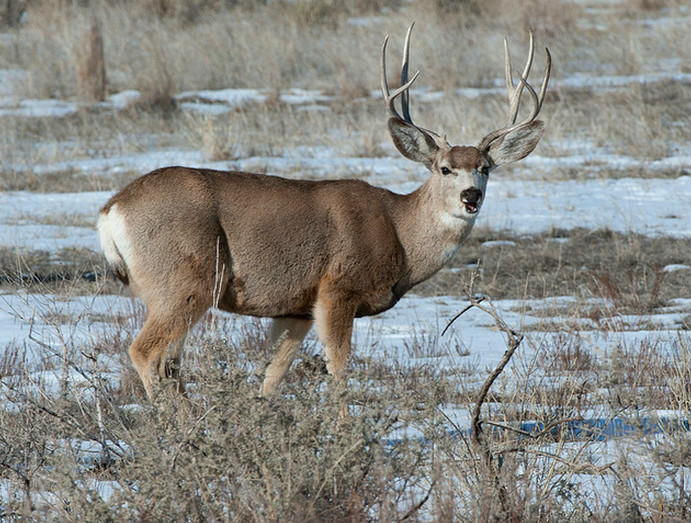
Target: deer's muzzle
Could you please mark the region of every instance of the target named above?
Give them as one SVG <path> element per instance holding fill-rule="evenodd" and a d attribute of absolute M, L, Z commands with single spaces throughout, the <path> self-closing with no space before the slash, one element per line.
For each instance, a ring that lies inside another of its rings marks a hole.
<path fill-rule="evenodd" d="M 479 209 L 479 205 L 482 198 L 482 191 L 474 187 L 466 189 L 461 193 L 461 201 L 464 205 L 467 212 L 471 214 L 477 213 Z"/>

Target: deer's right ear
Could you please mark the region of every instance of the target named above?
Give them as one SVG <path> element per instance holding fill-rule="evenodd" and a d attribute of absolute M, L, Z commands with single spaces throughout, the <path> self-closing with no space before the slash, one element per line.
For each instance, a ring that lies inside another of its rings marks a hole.
<path fill-rule="evenodd" d="M 400 153 L 405 157 L 416 162 L 423 163 L 428 169 L 431 168 L 433 158 L 439 148 L 432 136 L 416 126 L 409 123 L 397 117 L 391 117 L 388 121 L 388 127 L 394 144 Z"/>

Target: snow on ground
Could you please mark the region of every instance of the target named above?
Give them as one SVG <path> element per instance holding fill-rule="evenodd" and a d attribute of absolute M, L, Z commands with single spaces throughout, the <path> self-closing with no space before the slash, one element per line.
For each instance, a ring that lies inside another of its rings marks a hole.
<path fill-rule="evenodd" d="M 421 177 L 424 169 L 392 152 L 395 156 L 374 158 L 366 157 L 340 156 L 335 150 L 325 147 L 295 147 L 283 155 L 269 156 L 255 156 L 227 161 L 207 161 L 202 152 L 173 149 L 161 149 L 135 154 L 122 154 L 100 158 L 82 158 L 45 164 L 16 164 L 6 167 L 17 173 L 31 173 L 35 175 L 55 175 L 66 172 L 94 176 L 108 176 L 124 172 L 145 172 L 168 165 L 183 165 L 230 170 L 265 170 L 269 173 L 291 177 L 326 177 L 344 173 L 354 177 L 369 176 L 368 182 L 395 188 L 401 185 L 400 180 L 410 176 Z M 588 142 L 559 143 L 560 148 L 570 149 L 568 155 L 553 157 L 542 156 L 538 153 L 532 154 L 515 167 L 518 173 L 540 172 L 547 180 L 553 171 L 563 169 L 579 169 L 582 178 L 597 177 L 606 177 L 611 174 L 625 176 L 627 172 L 647 172 L 651 177 L 671 169 L 691 174 L 691 155 L 687 146 L 663 158 L 652 160 L 595 151 L 596 146 Z M 497 171 L 499 178 L 506 178 L 502 171 Z M 382 147 L 394 150 L 387 142 Z"/>
<path fill-rule="evenodd" d="M 0 98 L 0 116 L 12 116 L 28 118 L 63 117 L 77 112 L 79 108 L 78 103 L 67 101 L 50 99 L 30 100 L 18 100 L 13 97 Z"/>
<path fill-rule="evenodd" d="M 181 109 L 194 113 L 216 115 L 230 112 L 245 105 L 263 103 L 274 97 L 286 104 L 313 108 L 333 101 L 335 97 L 316 90 L 292 88 L 277 92 L 269 90 L 232 88 L 227 89 L 186 91 L 173 96 Z M 30 118 L 60 118 L 76 113 L 83 107 L 99 107 L 103 110 L 123 110 L 137 104 L 141 98 L 141 92 L 129 89 L 109 96 L 107 100 L 96 105 L 56 99 L 24 99 L 14 93 L 21 77 L 16 70 L 0 70 L 0 116 L 10 116 Z M 691 73 L 659 72 L 636 75 L 594 75 L 586 73 L 574 73 L 559 79 L 553 79 L 551 83 L 553 89 L 596 89 L 602 92 L 621 90 L 632 86 L 672 82 L 691 86 Z M 420 88 L 411 89 L 411 96 L 420 102 L 433 103 L 449 95 L 472 99 L 484 96 L 504 95 L 504 80 L 498 78 L 491 81 L 492 87 L 462 87 L 451 93 Z M 382 96 L 380 90 L 371 90 L 370 96 L 377 99 Z"/>
<path fill-rule="evenodd" d="M 478 225 L 486 225 L 494 229 L 505 229 L 521 234 L 532 234 L 552 228 L 572 229 L 578 227 L 590 229 L 605 228 L 621 232 L 635 232 L 647 235 L 664 235 L 687 238 L 691 237 L 691 206 L 688 201 L 691 196 L 691 176 L 682 176 L 675 179 L 635 179 L 631 178 L 609 179 L 572 180 L 549 182 L 514 180 L 500 180 L 498 175 L 490 180 L 487 198 L 478 221 Z"/>
<path fill-rule="evenodd" d="M 537 233 L 555 227 L 567 229 L 575 227 L 600 228 L 679 237 L 691 237 L 691 207 L 685 204 L 691 194 L 691 156 L 686 146 L 665 158 L 647 160 L 595 151 L 590 144 L 583 144 L 566 156 L 550 157 L 531 155 L 515 168 L 510 177 L 498 170 L 491 178 L 485 208 L 479 217 L 479 224 L 523 234 Z M 323 178 L 335 172 L 340 176 L 354 177 L 400 192 L 410 192 L 425 179 L 425 169 L 398 156 L 379 158 L 344 157 L 327 148 L 298 148 L 281 157 L 254 157 L 225 162 L 208 162 L 198 151 L 154 150 L 145 153 L 27 165 L 7 165 L 11 171 L 44 175 L 70 172 L 92 176 L 109 176 L 123 172 L 145 172 L 167 165 L 185 165 L 222 169 L 260 171 L 291 177 Z M 21 192 L 0 192 L 0 246 L 49 250 L 72 246 L 98 249 L 93 227 L 97 210 L 109 198 L 107 193 L 33 194 Z M 16 70 L 0 70 L 0 115 L 59 117 L 80 110 L 76 102 L 56 100 L 22 100 L 17 92 L 23 74 Z M 213 113 L 230 110 L 240 105 L 265 101 L 273 93 L 255 89 L 223 89 L 183 92 L 175 97 L 185 111 Z M 656 72 L 648 75 L 594 77 L 578 73 L 556 80 L 554 85 L 572 88 L 607 89 L 649 82 L 672 81 L 691 85 L 691 73 Z M 277 93 L 283 102 L 310 106 L 328 102 L 332 98 L 317 91 L 290 89 Z M 137 102 L 138 91 L 129 90 L 111 96 L 101 107 L 118 110 Z M 626 179 L 626 171 L 666 172 L 671 170 L 686 174 L 675 179 Z M 567 168 L 578 169 L 585 180 L 549 180 L 550 171 Z M 459 93 L 470 97 L 493 93 L 501 87 L 465 88 Z M 434 100 L 446 94 L 422 89 L 414 93 L 424 100 Z M 526 180 L 524 174 L 533 178 L 538 172 L 543 180 Z M 608 179 L 608 173 L 616 173 L 618 179 Z"/>
<path fill-rule="evenodd" d="M 468 304 L 468 299 L 458 296 L 424 297 L 408 294 L 393 308 L 377 316 L 356 319 L 353 338 L 354 349 L 359 355 L 386 360 L 393 359 L 405 368 L 433 362 L 439 368 L 458 368 L 467 365 L 477 366 L 482 377 L 485 369 L 493 368 L 503 356 L 506 346 L 505 336 L 494 327 L 493 319 L 486 313 L 472 308 L 454 322 L 444 336 L 440 335 L 450 320 Z M 0 347 L 22 347 L 29 362 L 39 363 L 47 358 L 51 359 L 67 350 L 88 347 L 101 340 L 110 339 L 117 329 L 122 329 L 122 322 L 116 327 L 109 321 L 110 317 L 126 318 L 141 312 L 139 303 L 130 298 L 114 296 L 94 296 L 67 298 L 49 295 L 15 293 L 0 295 Z M 673 346 L 680 337 L 691 343 L 691 334 L 673 328 L 691 308 L 691 300 L 675 300 L 663 315 L 650 315 L 619 319 L 623 328 L 618 333 L 595 328 L 586 318 L 582 320 L 580 337 L 599 356 L 605 355 L 620 344 L 632 346 L 643 341 L 658 342 L 661 348 Z M 513 328 L 526 329 L 539 323 L 541 311 L 574 300 L 568 297 L 543 300 L 501 300 L 494 303 L 504 321 Z M 224 320 L 218 335 L 238 342 L 248 326 L 266 328 L 269 321 L 217 312 Z M 528 330 L 518 358 L 530 360 L 551 337 L 552 333 Z M 189 350 L 193 350 L 201 328 L 197 326 L 197 334 L 190 334 Z M 557 325 L 568 318 L 551 317 L 551 321 Z M 309 336 L 314 342 L 315 336 L 313 331 Z"/>
<path fill-rule="evenodd" d="M 530 156 L 508 173 L 497 172 L 492 175 L 478 225 L 522 235 L 539 233 L 554 228 L 607 228 L 618 231 L 691 238 L 691 175 L 691 157 L 685 147 L 665 158 L 651 161 L 594 151 L 593 143 L 568 143 L 568 157 Z M 323 178 L 336 171 L 339 176 L 359 178 L 398 192 L 410 192 L 426 179 L 425 169 L 396 155 L 380 158 L 345 157 L 327 147 L 302 147 L 284 156 L 244 158 L 225 162 L 208 162 L 199 151 L 153 150 L 146 153 L 58 162 L 40 165 L 10 165 L 10 170 L 44 175 L 68 172 L 108 177 L 123 172 L 145 172 L 167 165 L 184 165 L 231 170 L 263 171 L 289 177 Z M 0 247 L 52 251 L 71 246 L 99 250 L 95 226 L 97 213 L 112 192 L 85 192 L 57 194 L 10 191 L 0 194 Z M 407 338 L 437 336 L 446 320 L 466 305 L 460 298 L 422 298 L 409 295 L 394 309 L 380 316 L 356 321 L 355 342 L 360 348 L 413 363 L 428 356 L 405 354 Z M 46 296 L 44 305 L 26 297 L 2 296 L 0 302 L 0 347 L 21 344 L 38 348 L 29 338 L 29 330 L 44 341 L 65 335 L 59 326 L 37 331 L 43 309 L 67 306 Z M 453 354 L 469 353 L 480 366 L 491 366 L 503 352 L 503 336 L 489 328 L 488 318 L 469 313 L 454 326 L 453 333 L 437 343 L 446 344 L 442 352 Z M 79 110 L 77 103 L 54 100 L 20 100 L 13 87 L 22 79 L 19 71 L 2 71 L 0 75 L 0 115 L 58 117 Z M 251 89 L 182 92 L 175 97 L 184 110 L 200 113 L 219 113 L 247 103 L 261 103 L 274 93 Z M 644 76 L 593 77 L 576 74 L 555 81 L 564 88 L 613 89 L 646 82 L 672 81 L 691 84 L 690 74 L 662 72 Z M 330 98 L 317 91 L 291 89 L 276 94 L 286 103 L 311 106 L 330 102 Z M 103 297 L 86 304 L 76 301 L 60 313 L 72 316 L 87 315 L 100 308 L 117 310 L 119 299 Z M 125 91 L 109 97 L 102 107 L 119 111 L 138 101 L 138 91 Z M 632 178 L 624 176 L 628 170 L 654 173 L 673 169 L 685 174 L 675 178 Z M 584 174 L 580 180 L 550 180 L 550 169 L 576 168 Z M 463 88 L 457 93 L 468 97 L 492 94 L 501 87 Z M 498 303 L 514 323 L 530 323 L 530 316 L 520 316 L 508 309 L 517 304 Z M 92 325 L 83 321 L 70 333 L 86 343 Z M 446 93 L 418 90 L 421 100 L 434 101 Z M 657 317 L 671 327 L 676 323 L 677 309 Z M 23 310 L 16 300 L 25 300 Z M 621 336 L 641 336 L 640 332 Z M 534 172 L 544 174 L 535 180 Z M 606 175 L 614 170 L 615 179 Z"/>
<path fill-rule="evenodd" d="M 596 229 L 605 227 L 615 231 L 691 238 L 691 207 L 688 203 L 691 192 L 691 176 L 683 176 L 673 179 L 652 179 L 630 178 L 546 181 L 536 180 L 504 179 L 498 174 L 490 179 L 485 202 L 478 218 L 477 225 L 524 235 L 535 234 L 555 228 L 570 229 L 579 227 Z M 83 247 L 99 250 L 95 226 L 98 210 L 110 196 L 110 192 L 51 193 L 45 194 L 18 191 L 0 193 L 0 246 L 22 249 L 54 250 L 66 247 Z M 374 183 L 381 177 L 378 173 L 389 169 L 388 174 L 397 169 L 397 161 L 389 159 L 351 159 L 356 168 L 370 164 L 369 175 L 360 177 Z M 386 183 L 393 190 L 406 191 L 414 189 L 420 182 Z M 323 159 L 316 162 L 323 168 Z"/>
<path fill-rule="evenodd" d="M 14 248 L 18 250 L 41 250 L 50 252 L 69 247 L 84 247 L 94 250 L 100 249 L 95 227 L 96 217 L 99 209 L 109 197 L 109 193 L 100 192 L 68 193 L 5 192 L 0 194 L 0 246 Z"/>
<path fill-rule="evenodd" d="M 530 156 L 507 176 L 499 171 L 491 177 L 478 225 L 521 235 L 534 234 L 556 228 L 608 228 L 614 231 L 691 238 L 691 156 L 686 145 L 667 157 L 651 161 L 594 151 L 591 144 L 582 144 L 565 157 Z M 355 320 L 353 343 L 358 355 L 389 361 L 393 359 L 406 368 L 429 364 L 439 368 L 474 368 L 478 371 L 467 380 L 479 383 L 503 356 L 507 344 L 489 316 L 474 308 L 459 318 L 443 338 L 439 335 L 449 320 L 469 303 L 462 297 L 421 297 L 408 294 L 396 307 L 378 316 Z M 88 379 L 73 370 L 59 365 L 60 355 L 67 351 L 90 350 L 114 334 L 115 327 L 107 318 L 113 315 L 129 316 L 137 306 L 130 298 L 107 296 L 69 298 L 17 293 L 0 295 L 0 353 L 13 348 L 25 354 L 28 364 L 41 367 L 47 362 L 58 363 L 49 370 L 36 370 L 33 378 L 48 392 L 57 392 L 66 380 L 89 391 Z M 399 157 L 371 158 L 343 157 L 331 150 L 314 148 L 282 157 L 254 157 L 225 162 L 209 162 L 197 151 L 155 150 L 146 153 L 36 165 L 5 166 L 15 172 L 29 171 L 37 175 L 71 172 L 102 176 L 135 171 L 143 173 L 165 165 L 186 165 L 212 168 L 263 171 L 289 177 L 322 178 L 337 169 L 339 175 L 359 178 L 398 192 L 410 192 L 426 178 L 425 169 Z M 61 194 L 0 191 L 0 247 L 50 251 L 72 246 L 99 250 L 95 226 L 97 212 L 112 192 L 85 192 Z M 659 314 L 618 318 L 619 332 L 607 332 L 582 319 L 550 317 L 552 323 L 580 321 L 579 337 L 599 358 L 619 346 L 633 346 L 644 341 L 653 343 L 659 351 L 672 351 L 682 343 L 691 346 L 691 334 L 676 327 L 691 308 L 691 301 L 679 299 Z M 0 115 L 28 118 L 63 117 L 80 111 L 80 104 L 71 101 L 22 99 L 15 94 L 24 77 L 22 71 L 0 71 Z M 277 94 L 253 89 L 182 92 L 175 97 L 183 110 L 198 114 L 219 114 L 248 103 L 260 103 Z M 672 81 L 691 86 L 691 73 L 659 72 L 653 74 L 625 76 L 590 76 L 586 73 L 555 79 L 553 84 L 560 88 L 614 90 L 647 83 Z M 494 303 L 509 326 L 520 329 L 535 326 L 540 320 L 539 311 L 573 299 L 564 297 L 532 301 L 505 300 Z M 518 382 L 522 362 L 530 361 L 557 333 L 529 331 L 512 364 L 505 372 L 504 383 Z M 312 108 L 331 100 L 320 92 L 293 89 L 277 93 L 283 102 Z M 112 96 L 100 106 L 105 110 L 123 110 L 139 101 L 138 91 L 125 91 Z M 225 330 L 218 335 L 232 338 L 245 331 L 243 324 L 258 325 L 255 319 L 223 315 Z M 620 442 L 612 440 L 589 445 L 589 452 L 605 463 Z M 118 363 L 101 353 L 94 365 L 107 370 L 101 375 L 114 382 L 119 379 Z M 491 88 L 461 88 L 454 94 L 468 98 L 504 93 L 499 81 Z M 577 168 L 584 176 L 578 180 L 549 180 L 550 169 Z M 629 178 L 626 171 L 664 172 L 672 169 L 684 174 L 676 178 Z M 444 412 L 461 427 L 468 427 L 469 412 L 450 405 Z M 580 478 L 586 492 L 595 492 L 602 487 L 603 478 L 585 474 Z M 430 103 L 447 94 L 420 89 L 413 95 Z M 665 267 L 667 271 L 690 270 L 686 264 Z M 105 481 L 102 496 L 107 498 L 114 488 Z M 526 179 L 525 173 L 544 173 L 543 179 Z M 0 481 L 0 500 L 9 495 Z M 189 350 L 194 350 L 194 336 L 190 336 Z M 617 178 L 607 178 L 608 172 L 617 172 Z"/>

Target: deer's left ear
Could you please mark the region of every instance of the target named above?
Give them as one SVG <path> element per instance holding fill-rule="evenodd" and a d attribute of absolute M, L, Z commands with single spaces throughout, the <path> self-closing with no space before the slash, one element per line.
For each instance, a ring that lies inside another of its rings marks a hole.
<path fill-rule="evenodd" d="M 520 127 L 495 140 L 490 146 L 488 150 L 488 154 L 495 165 L 500 165 L 515 162 L 524 158 L 534 150 L 543 134 L 545 126 L 544 121 L 536 120 L 528 124 Z"/>

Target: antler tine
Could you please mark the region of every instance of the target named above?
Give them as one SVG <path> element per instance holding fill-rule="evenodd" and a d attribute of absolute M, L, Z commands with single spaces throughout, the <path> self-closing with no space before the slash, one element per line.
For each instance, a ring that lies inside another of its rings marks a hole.
<path fill-rule="evenodd" d="M 410 50 L 410 38 L 415 22 L 413 22 L 408 28 L 404 44 L 404 50 L 402 59 L 401 74 L 401 79 L 400 84 L 405 85 L 408 81 L 409 58 Z M 401 96 L 402 113 L 405 121 L 412 123 L 412 121 L 409 110 L 409 101 L 410 95 L 409 90 L 405 90 Z"/>
<path fill-rule="evenodd" d="M 390 91 L 389 91 L 386 68 L 386 51 L 389 38 L 389 35 L 386 35 L 383 44 L 381 53 L 380 64 L 380 79 L 382 92 L 384 99 L 388 102 Z"/>
<path fill-rule="evenodd" d="M 527 117 L 522 121 L 518 124 L 514 125 L 513 128 L 516 128 L 526 123 L 528 123 L 534 120 L 539 112 L 541 107 L 541 100 L 539 100 L 538 96 L 533 87 L 527 82 L 525 77 L 521 76 L 520 77 L 521 88 L 527 88 L 530 95 L 533 101 L 533 109 L 528 117 Z"/>
<path fill-rule="evenodd" d="M 546 62 L 545 72 L 544 72 L 539 94 L 537 94 L 532 86 L 527 83 L 527 78 L 524 76 L 520 76 L 521 84 L 528 89 L 533 100 L 534 106 L 532 112 L 527 118 L 513 128 L 515 128 L 534 120 L 540 112 L 544 99 L 551 70 L 551 55 L 548 49 L 546 47 L 545 49 L 547 57 Z"/>
<path fill-rule="evenodd" d="M 545 73 L 544 71 L 539 94 L 537 94 L 532 86 L 527 83 L 527 77 L 523 76 L 521 78 L 521 82 L 529 91 L 533 99 L 534 105 L 533 111 L 531 113 L 524 121 L 519 124 L 519 126 L 534 120 L 540 112 L 546 93 L 548 81 L 551 73 L 551 54 L 548 48 L 545 48 L 547 58 L 546 59 Z"/>
<path fill-rule="evenodd" d="M 505 63 L 505 79 L 508 98 L 510 103 L 512 100 L 512 96 L 514 88 L 513 81 L 512 65 L 511 63 L 509 46 L 508 41 L 506 37 L 504 37 Z"/>
<path fill-rule="evenodd" d="M 545 48 L 547 58 L 546 63 L 545 72 L 544 72 L 539 95 L 539 103 L 540 109 L 543 103 L 546 93 L 547 87 L 551 72 L 551 54 L 548 48 Z"/>
<path fill-rule="evenodd" d="M 408 30 L 404 50 L 403 63 L 401 73 L 401 85 L 392 92 L 389 87 L 386 70 L 386 52 L 389 36 L 386 36 L 382 47 L 380 67 L 380 72 L 381 86 L 383 97 L 389 108 L 390 115 L 397 117 L 413 125 L 409 112 L 408 97 L 408 90 L 421 72 L 417 71 L 410 80 L 406 81 L 408 73 L 408 63 L 410 38 L 410 34 L 412 29 L 412 24 Z M 403 93 L 406 97 L 406 101 L 402 103 L 402 107 L 403 117 L 398 113 L 395 107 L 395 98 Z"/>
<path fill-rule="evenodd" d="M 514 125 L 517 117 L 523 89 L 525 85 L 522 81 L 514 89 L 513 81 L 513 77 L 508 40 L 504 37 L 505 55 L 505 66 L 507 94 L 510 105 L 508 125 Z M 531 29 L 530 34 L 530 38 L 528 58 L 522 74 L 522 77 L 527 81 L 533 62 L 535 48 L 534 37 L 534 33 Z"/>
<path fill-rule="evenodd" d="M 532 97 L 535 104 L 535 107 L 531 115 L 522 122 L 495 130 L 491 132 L 482 139 L 477 148 L 484 151 L 492 142 L 525 124 L 530 122 L 535 118 L 539 111 L 540 110 L 535 110 L 538 100 L 537 95 L 532 87 L 525 80 L 523 76 L 519 75 L 519 87 L 522 91 L 523 87 L 527 87 Z M 512 118 L 508 119 L 511 123 Z M 515 120 L 515 115 L 512 119 Z"/>

